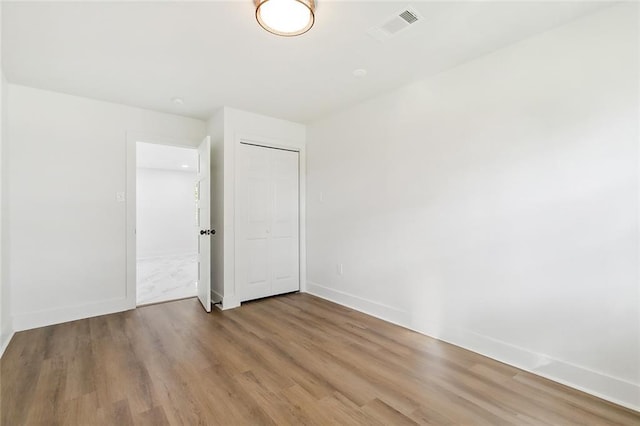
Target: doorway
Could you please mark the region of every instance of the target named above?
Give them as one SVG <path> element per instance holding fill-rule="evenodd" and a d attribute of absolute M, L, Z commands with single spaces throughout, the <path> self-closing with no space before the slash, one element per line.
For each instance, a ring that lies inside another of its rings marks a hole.
<path fill-rule="evenodd" d="M 136 142 L 136 295 L 137 306 L 197 296 L 198 267 L 198 150 L 194 148 L 173 146 L 142 142 Z"/>

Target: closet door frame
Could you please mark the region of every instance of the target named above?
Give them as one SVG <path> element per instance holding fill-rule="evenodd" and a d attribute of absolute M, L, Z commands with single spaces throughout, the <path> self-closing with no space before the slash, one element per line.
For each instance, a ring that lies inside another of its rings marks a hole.
<path fill-rule="evenodd" d="M 234 187 L 234 218 L 232 226 L 233 232 L 233 263 L 234 271 L 233 275 L 234 289 L 234 295 L 237 299 L 237 305 L 240 305 L 240 283 L 235 280 L 238 277 L 236 259 L 239 255 L 239 244 L 240 233 L 238 228 L 239 224 L 235 208 L 238 204 L 238 198 L 240 195 L 236 188 L 240 178 L 239 157 L 239 144 L 255 145 L 259 147 L 280 149 L 297 152 L 298 154 L 298 181 L 299 185 L 298 204 L 298 243 L 299 263 L 298 267 L 299 275 L 299 292 L 306 292 L 307 287 L 306 278 L 306 201 L 306 148 L 304 142 L 281 140 L 276 140 L 260 137 L 244 135 L 236 135 L 233 147 L 234 180 L 236 184 Z"/>

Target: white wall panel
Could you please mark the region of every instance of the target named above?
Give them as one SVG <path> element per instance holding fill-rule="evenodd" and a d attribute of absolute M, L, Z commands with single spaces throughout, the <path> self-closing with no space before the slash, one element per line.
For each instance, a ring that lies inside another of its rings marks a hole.
<path fill-rule="evenodd" d="M 638 4 L 627 4 L 607 9 L 462 65 L 427 80 L 419 81 L 318 121 L 308 127 L 308 155 L 307 238 L 309 290 L 421 331 L 639 409 L 640 405 L 640 291 L 638 271 Z"/>
<path fill-rule="evenodd" d="M 126 203 L 118 201 L 117 193 L 126 191 L 126 161 L 127 133 L 192 142 L 196 146 L 205 134 L 205 123 L 197 120 L 73 96 L 9 84 L 8 148 L 8 221 L 11 234 L 9 248 L 9 275 L 12 293 L 12 312 L 15 329 L 19 330 L 131 308 L 126 299 Z"/>

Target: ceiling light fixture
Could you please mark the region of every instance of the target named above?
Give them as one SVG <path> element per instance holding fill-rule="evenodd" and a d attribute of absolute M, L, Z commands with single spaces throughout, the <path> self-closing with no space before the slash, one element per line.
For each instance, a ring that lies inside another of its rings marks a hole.
<path fill-rule="evenodd" d="M 183 168 L 187 168 L 190 166 L 186 164 L 182 164 L 181 167 Z"/>
<path fill-rule="evenodd" d="M 305 33 L 314 25 L 315 19 L 315 0 L 254 0 L 256 7 L 256 18 L 259 24 L 266 30 L 271 33 L 281 36 L 297 36 Z"/>

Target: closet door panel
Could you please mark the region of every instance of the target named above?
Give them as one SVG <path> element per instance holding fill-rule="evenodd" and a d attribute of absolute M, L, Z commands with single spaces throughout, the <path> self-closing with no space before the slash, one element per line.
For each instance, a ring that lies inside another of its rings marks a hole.
<path fill-rule="evenodd" d="M 254 294 L 268 294 L 270 289 L 266 288 L 263 290 L 255 287 L 265 284 L 269 284 L 270 278 L 268 259 L 268 241 L 265 239 L 256 239 L 249 242 L 247 249 L 247 275 L 246 282 L 251 290 L 250 293 Z"/>
<path fill-rule="evenodd" d="M 273 184 L 272 231 L 270 249 L 272 271 L 272 292 L 276 294 L 299 290 L 299 180 L 298 153 L 280 150 L 272 150 L 272 180 Z"/>
<path fill-rule="evenodd" d="M 271 210 L 273 194 L 269 152 L 265 149 L 258 149 L 245 145 L 239 145 L 238 177 L 236 195 L 236 265 L 235 269 L 239 295 L 241 300 L 249 300 L 267 296 L 271 294 L 271 273 L 269 261 L 269 244 L 272 215 Z"/>
<path fill-rule="evenodd" d="M 246 219 L 247 231 L 247 238 L 252 239 L 267 239 L 271 225 L 270 210 L 272 188 L 266 177 L 249 177 L 247 184 L 247 197 L 246 201 L 247 209 Z"/>

